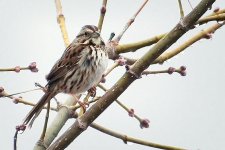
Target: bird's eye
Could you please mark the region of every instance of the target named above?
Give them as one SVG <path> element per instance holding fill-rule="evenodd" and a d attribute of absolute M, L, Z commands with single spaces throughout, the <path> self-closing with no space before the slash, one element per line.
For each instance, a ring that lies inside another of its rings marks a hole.
<path fill-rule="evenodd" d="M 84 35 L 87 36 L 90 34 L 87 32 L 85 32 Z"/>

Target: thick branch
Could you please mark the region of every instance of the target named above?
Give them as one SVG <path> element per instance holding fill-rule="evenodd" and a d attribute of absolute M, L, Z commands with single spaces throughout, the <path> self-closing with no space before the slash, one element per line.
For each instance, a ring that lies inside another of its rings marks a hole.
<path fill-rule="evenodd" d="M 102 96 L 94 105 L 90 107 L 86 113 L 76 120 L 76 122 L 49 147 L 48 150 L 59 150 L 64 149 L 77 137 L 100 115 L 105 109 L 127 89 L 132 82 L 136 80 L 139 75 L 160 55 L 169 47 L 174 43 L 193 26 L 196 21 L 200 18 L 215 1 L 216 0 L 202 0 L 185 18 L 180 22 L 163 38 L 152 48 L 140 59 L 131 67 L 129 71 L 124 74 L 111 89 Z"/>

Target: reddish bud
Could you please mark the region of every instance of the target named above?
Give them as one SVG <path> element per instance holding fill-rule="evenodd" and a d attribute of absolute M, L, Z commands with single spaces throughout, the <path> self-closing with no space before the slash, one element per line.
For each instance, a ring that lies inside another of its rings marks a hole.
<path fill-rule="evenodd" d="M 4 88 L 2 87 L 0 87 L 0 97 L 4 96 L 3 95 Z"/>
<path fill-rule="evenodd" d="M 211 39 L 212 38 L 212 34 L 210 33 L 206 33 L 208 34 L 205 34 L 204 38 L 207 39 Z"/>
<path fill-rule="evenodd" d="M 122 57 L 121 57 L 115 61 L 118 62 L 119 65 L 122 66 L 126 65 L 127 60 Z"/>
<path fill-rule="evenodd" d="M 217 13 L 220 9 L 221 8 L 217 7 L 212 11 L 215 13 Z"/>
<path fill-rule="evenodd" d="M 149 126 L 150 121 L 147 119 L 143 119 L 140 121 L 140 125 L 141 129 L 146 128 L 150 127 Z"/>
<path fill-rule="evenodd" d="M 105 14 L 106 11 L 106 7 L 104 6 L 102 6 L 101 11 L 102 14 Z"/>
<path fill-rule="evenodd" d="M 26 129 L 26 125 L 23 124 L 21 125 L 16 126 L 16 130 L 19 131 L 24 131 Z"/>
<path fill-rule="evenodd" d="M 19 98 L 14 98 L 13 101 L 14 104 L 18 104 L 19 102 Z"/>
<path fill-rule="evenodd" d="M 171 73 L 175 72 L 176 69 L 172 67 L 169 67 L 168 70 L 168 74 L 173 74 Z"/>
<path fill-rule="evenodd" d="M 0 87 L 0 92 L 1 94 L 4 90 L 4 88 L 2 87 Z"/>
<path fill-rule="evenodd" d="M 14 69 L 15 72 L 19 73 L 21 69 L 20 66 L 16 66 Z"/>
<path fill-rule="evenodd" d="M 28 66 L 32 73 L 33 72 L 38 72 L 37 65 L 36 67 L 36 62 L 33 62 Z"/>
<path fill-rule="evenodd" d="M 185 71 L 186 70 L 186 66 L 181 66 L 180 69 L 181 71 Z"/>
<path fill-rule="evenodd" d="M 134 117 L 134 109 L 131 108 L 128 112 L 128 114 L 130 117 Z"/>
<path fill-rule="evenodd" d="M 181 70 L 180 72 L 181 76 L 186 76 L 186 71 L 185 70 Z"/>

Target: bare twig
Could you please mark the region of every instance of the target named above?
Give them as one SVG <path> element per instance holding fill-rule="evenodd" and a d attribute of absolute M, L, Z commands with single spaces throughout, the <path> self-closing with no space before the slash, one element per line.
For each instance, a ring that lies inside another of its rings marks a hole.
<path fill-rule="evenodd" d="M 118 63 L 117 61 L 109 68 L 108 68 L 104 75 L 105 76 L 106 76 L 113 70 L 120 65 Z"/>
<path fill-rule="evenodd" d="M 116 99 L 115 102 L 120 106 L 126 111 L 127 111 L 128 114 L 132 117 L 133 117 L 138 120 L 141 125 L 141 121 L 144 120 L 133 112 L 132 113 L 130 108 L 129 108 L 120 101 Z M 107 92 L 109 90 L 101 84 L 98 85 L 100 89 L 101 88 L 103 91 Z"/>
<path fill-rule="evenodd" d="M 173 74 L 174 72 L 178 73 L 183 76 L 186 76 L 186 67 L 184 66 L 179 67 L 181 68 L 177 68 L 169 67 L 169 68 L 164 70 L 152 71 L 146 70 L 142 72 L 142 75 L 157 74 L 167 73 L 168 74 Z"/>
<path fill-rule="evenodd" d="M 57 13 L 57 21 L 60 27 L 61 31 L 65 46 L 67 47 L 70 43 L 68 36 L 68 34 L 66 28 L 65 22 L 65 18 L 62 12 L 62 8 L 61 1 L 59 0 L 55 0 L 56 9 Z"/>
<path fill-rule="evenodd" d="M 221 9 L 215 12 L 214 10 L 214 12 L 207 16 L 206 17 L 212 16 L 220 14 L 225 13 L 225 9 Z"/>
<path fill-rule="evenodd" d="M 116 45 L 115 49 L 115 53 L 118 54 L 130 52 L 134 52 L 146 46 L 149 46 L 156 43 L 168 33 L 163 33 L 165 34 L 158 35 L 154 37 L 144 40 L 132 43 L 126 44 L 124 44 Z M 212 21 L 224 21 L 225 19 L 225 9 L 222 9 L 215 13 L 215 12 L 205 17 L 199 19 L 195 24 L 199 24 L 199 25 Z M 134 61 L 129 61 L 129 59 L 128 58 L 128 63 L 132 64 Z"/>
<path fill-rule="evenodd" d="M 180 13 L 180 18 L 181 20 L 184 16 L 184 13 L 182 5 L 181 0 L 178 0 Z"/>
<path fill-rule="evenodd" d="M 40 140 L 44 141 L 44 139 L 47 127 L 49 117 L 50 103 L 49 101 L 47 104 L 47 110 L 45 118 L 45 121 L 42 133 L 40 139 Z"/>
<path fill-rule="evenodd" d="M 101 32 L 103 24 L 106 11 L 107 0 L 103 0 L 101 9 L 100 10 L 100 15 L 98 23 L 98 28 L 100 31 Z"/>
<path fill-rule="evenodd" d="M 158 35 L 148 39 L 136 42 L 128 44 L 121 44 L 117 46 L 116 45 L 116 49 L 115 51 L 117 54 L 131 52 L 135 52 L 137 50 L 146 46 L 149 46 L 156 43 L 167 34 L 161 34 L 159 35 Z"/>
<path fill-rule="evenodd" d="M 39 90 L 41 90 L 41 88 L 37 88 L 37 89 L 28 90 L 16 93 L 15 93 L 8 95 L 8 94 L 1 96 L 4 97 L 10 97 L 15 95 L 22 94 L 34 91 Z"/>
<path fill-rule="evenodd" d="M 38 72 L 38 69 L 36 65 L 36 62 L 32 62 L 28 67 L 23 67 L 17 66 L 13 68 L 0 68 L 0 72 L 10 71 L 14 71 L 18 73 L 22 70 L 30 70 L 32 72 Z"/>
<path fill-rule="evenodd" d="M 74 111 L 78 109 L 79 108 L 83 108 L 79 105 L 72 105 L 74 106 L 69 106 L 68 108 Z M 87 106 L 88 105 L 97 101 L 100 97 L 96 97 L 91 100 L 89 101 L 86 101 Z M 78 115 L 79 117 L 82 113 Z"/>
<path fill-rule="evenodd" d="M 149 0 L 145 0 L 144 2 L 138 10 L 134 15 L 127 23 L 121 33 L 116 37 L 114 41 L 117 43 L 119 43 L 119 42 L 121 39 L 123 35 L 126 31 L 131 25 L 134 21 L 137 16 L 144 7 L 148 1 Z"/>
<path fill-rule="evenodd" d="M 30 101 L 24 100 L 24 99 L 19 97 L 19 98 L 11 96 L 15 94 L 8 94 L 8 93 L 4 91 L 0 94 L 4 97 L 6 97 L 12 99 L 15 104 L 21 103 L 27 105 L 31 106 L 35 106 L 37 104 L 33 103 L 29 102 Z M 50 107 L 51 110 L 57 111 L 58 109 L 54 107 Z M 43 109 L 47 109 L 46 105 L 45 107 L 44 105 Z"/>
<path fill-rule="evenodd" d="M 36 144 L 34 148 L 34 150 L 44 149 L 48 148 L 47 147 L 44 142 L 44 140 L 46 133 L 49 116 L 50 104 L 50 102 L 48 102 L 47 105 L 47 110 L 45 118 L 45 120 L 42 132 L 39 140 Z"/>
<path fill-rule="evenodd" d="M 202 24 L 206 23 L 210 21 L 224 21 L 225 19 L 225 13 L 221 14 L 205 17 L 200 19 L 195 23 L 198 24 Z"/>
<path fill-rule="evenodd" d="M 146 146 L 162 149 L 171 150 L 183 150 L 185 149 L 181 148 L 170 146 L 160 144 L 147 141 L 143 140 L 128 136 L 124 134 L 119 133 L 112 130 L 106 128 L 95 123 L 92 123 L 90 126 L 95 129 L 100 131 L 104 133 L 120 139 L 123 140 L 124 143 L 127 144 L 127 142 L 130 142 L 143 145 Z"/>
<path fill-rule="evenodd" d="M 157 63 L 161 64 L 166 61 L 172 58 L 180 53 L 190 46 L 197 42 L 198 41 L 204 38 L 210 38 L 211 33 L 212 34 L 218 29 L 224 25 L 224 21 L 223 23 L 217 23 L 206 29 L 201 31 L 182 44 L 178 47 L 172 50 L 169 50 L 161 55 L 155 60 L 154 60 L 153 64 L 157 64 Z M 138 59 L 132 59 L 127 57 L 123 57 L 127 60 L 127 64 L 130 65 L 134 64 L 137 60 Z"/>
<path fill-rule="evenodd" d="M 199 33 L 194 36 L 178 47 L 177 48 L 164 53 L 157 58 L 153 63 L 154 64 L 158 63 L 162 63 L 167 60 L 170 59 L 186 49 L 188 47 L 192 45 L 196 42 L 202 39 L 203 38 L 209 38 L 210 34 L 214 33 L 214 32 L 225 24 L 225 22 L 221 23 L 217 23 L 213 25 L 205 30 L 200 31 Z"/>

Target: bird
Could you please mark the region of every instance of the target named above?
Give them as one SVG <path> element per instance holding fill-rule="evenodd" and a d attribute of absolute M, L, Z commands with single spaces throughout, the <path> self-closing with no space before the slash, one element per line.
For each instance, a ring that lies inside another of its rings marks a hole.
<path fill-rule="evenodd" d="M 29 123 L 30 128 L 34 121 L 40 113 L 45 104 L 47 103 L 54 97 L 59 93 L 73 94 L 80 94 L 85 92 L 94 87 L 99 83 L 103 76 L 108 64 L 108 56 L 105 44 L 103 40 L 100 35 L 99 29 L 93 25 L 84 25 L 76 37 L 72 42 L 65 50 L 61 57 L 53 66 L 49 73 L 46 77 L 47 83 L 45 87 L 45 93 L 38 102 L 31 110 L 24 119 L 23 124 L 26 125 Z"/>

